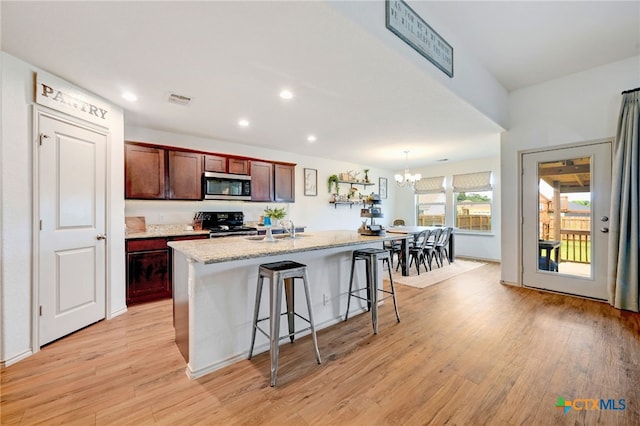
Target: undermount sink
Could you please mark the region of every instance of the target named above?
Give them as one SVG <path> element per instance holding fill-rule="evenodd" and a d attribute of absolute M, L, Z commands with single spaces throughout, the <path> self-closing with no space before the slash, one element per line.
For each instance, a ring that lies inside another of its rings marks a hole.
<path fill-rule="evenodd" d="M 284 239 L 298 239 L 302 237 L 307 237 L 311 235 L 300 234 L 296 234 L 295 237 L 290 236 L 290 234 L 286 233 L 282 234 L 277 234 L 273 235 L 273 238 L 277 240 Z M 261 241 L 265 239 L 265 235 L 258 235 L 254 236 L 250 236 L 244 238 L 247 240 L 254 241 Z"/>
<path fill-rule="evenodd" d="M 290 234 L 286 233 L 284 234 L 279 234 L 273 235 L 274 238 L 279 239 L 296 239 L 309 236 L 310 235 L 307 235 L 300 233 L 295 234 L 295 236 L 291 236 Z"/>

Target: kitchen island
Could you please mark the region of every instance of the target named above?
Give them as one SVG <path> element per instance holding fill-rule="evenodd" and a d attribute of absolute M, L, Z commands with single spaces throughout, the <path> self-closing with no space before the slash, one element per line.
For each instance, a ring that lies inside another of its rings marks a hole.
<path fill-rule="evenodd" d="M 398 239 L 399 235 L 375 236 L 363 236 L 352 230 L 320 231 L 298 234 L 296 238 L 279 238 L 272 242 L 253 237 L 233 237 L 205 240 L 184 241 L 168 243 L 173 250 L 174 322 L 176 343 L 187 362 L 187 373 L 192 379 L 247 358 L 250 343 L 255 296 L 259 264 L 290 259 L 307 265 L 316 327 L 318 330 L 343 321 L 346 309 L 351 263 L 351 254 L 354 249 L 369 247 L 381 248 L 383 240 Z M 253 353 L 258 353 L 269 350 L 269 340 L 264 336 L 258 335 Z M 366 303 L 352 303 L 349 316 L 366 311 Z M 305 307 L 304 292 L 298 291 L 295 295 L 295 303 L 301 310 Z M 360 283 L 364 282 L 364 266 L 358 265 L 356 277 Z M 260 317 L 268 316 L 268 303 L 262 303 Z M 322 339 L 318 342 L 322 353 Z"/>

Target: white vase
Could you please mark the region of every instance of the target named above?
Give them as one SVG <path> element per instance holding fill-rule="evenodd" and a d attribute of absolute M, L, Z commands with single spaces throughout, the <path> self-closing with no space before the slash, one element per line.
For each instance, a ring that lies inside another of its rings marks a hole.
<path fill-rule="evenodd" d="M 267 226 L 269 227 L 266 227 L 265 241 L 275 241 L 275 240 L 272 234 L 272 230 L 271 226 Z"/>

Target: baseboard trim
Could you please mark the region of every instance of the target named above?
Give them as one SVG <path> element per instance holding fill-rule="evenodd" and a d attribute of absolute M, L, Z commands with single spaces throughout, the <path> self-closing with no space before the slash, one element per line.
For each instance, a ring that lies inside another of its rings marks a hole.
<path fill-rule="evenodd" d="M 33 355 L 33 351 L 32 350 L 28 350 L 1 362 L 0 361 L 0 365 L 4 368 L 16 363 Z"/>
<path fill-rule="evenodd" d="M 193 380 L 220 369 L 240 361 L 246 360 L 248 357 L 248 350 L 242 353 L 234 355 L 197 370 L 192 369 L 190 363 L 188 363 L 185 372 L 188 377 Z M 339 323 L 344 321 L 344 317 L 340 316 L 316 325 L 316 331 Z M 262 344 L 254 348 L 254 355 L 271 350 L 269 344 Z M 354 309 L 349 315 L 352 316 L 367 312 L 367 308 L 359 309 Z M 302 337 L 310 333 L 310 331 L 307 333 L 302 333 L 298 336 Z"/>
<path fill-rule="evenodd" d="M 121 315 L 125 314 L 128 310 L 126 306 L 125 306 L 120 309 L 110 313 L 106 319 L 109 320 L 110 320 Z"/>
<path fill-rule="evenodd" d="M 494 259 L 477 257 L 459 256 L 456 255 L 454 259 L 454 263 L 456 259 L 474 261 L 479 261 L 489 263 L 497 264 L 501 264 L 501 261 L 499 260 Z"/>

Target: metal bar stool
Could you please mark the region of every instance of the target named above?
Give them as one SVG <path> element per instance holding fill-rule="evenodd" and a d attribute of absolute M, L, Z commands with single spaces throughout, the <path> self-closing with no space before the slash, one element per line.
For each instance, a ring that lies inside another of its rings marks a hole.
<path fill-rule="evenodd" d="M 353 251 L 347 309 L 345 317 L 346 322 L 348 318 L 351 297 L 355 297 L 367 301 L 368 310 L 371 310 L 374 334 L 378 333 L 378 302 L 389 297 L 378 298 L 378 291 L 390 294 L 393 299 L 394 306 L 397 322 L 400 322 L 395 293 L 395 289 L 391 269 L 390 253 L 387 249 L 367 248 Z M 364 260 L 366 269 L 366 287 L 353 290 L 353 283 L 355 264 L 356 260 Z M 391 291 L 377 288 L 378 264 L 380 260 L 384 263 L 386 261 L 389 273 L 389 278 L 391 286 Z M 366 298 L 358 295 L 357 293 L 366 290 L 367 294 Z"/>
<path fill-rule="evenodd" d="M 257 329 L 270 340 L 271 371 L 270 376 L 271 386 L 275 386 L 277 378 L 279 349 L 279 340 L 289 337 L 292 343 L 296 334 L 311 330 L 317 362 L 321 363 L 311 305 L 307 274 L 306 265 L 291 261 L 284 261 L 259 265 L 257 288 L 252 333 L 252 339 L 248 359 L 252 358 Z M 300 315 L 294 311 L 294 298 L 293 285 L 296 278 L 303 280 L 308 310 L 308 319 Z M 270 316 L 258 319 L 264 278 L 268 278 L 270 282 L 269 300 L 270 304 Z M 280 315 L 287 315 L 289 334 L 280 337 Z M 309 323 L 310 327 L 296 331 L 294 323 L 296 316 Z M 282 289 L 285 288 L 287 311 L 281 314 Z M 270 319 L 270 333 L 266 332 L 260 328 L 258 323 Z"/>

